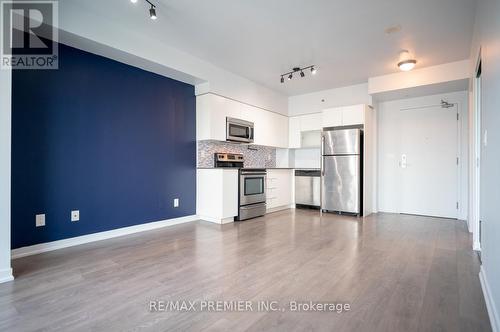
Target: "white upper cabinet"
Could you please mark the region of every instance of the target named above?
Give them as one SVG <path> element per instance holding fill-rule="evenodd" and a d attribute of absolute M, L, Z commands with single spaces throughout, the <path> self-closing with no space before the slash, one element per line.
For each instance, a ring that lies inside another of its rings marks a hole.
<path fill-rule="evenodd" d="M 197 140 L 213 140 L 226 141 L 226 117 L 240 118 L 242 111 L 240 107 L 235 107 L 228 102 L 232 101 L 216 95 L 207 94 L 196 97 L 196 110 Z"/>
<path fill-rule="evenodd" d="M 226 141 L 226 116 L 253 122 L 255 130 L 254 135 L 254 144 L 284 148 L 288 147 L 288 117 L 269 111 L 242 103 L 227 98 L 212 94 L 207 94 L 196 97 L 197 103 L 196 107 L 197 117 L 197 140 L 211 140 Z"/>
<path fill-rule="evenodd" d="M 365 115 L 366 105 L 362 104 L 360 105 L 356 105 L 345 107 L 342 108 L 342 124 L 343 126 L 352 125 L 364 124 L 365 120 Z"/>
<path fill-rule="evenodd" d="M 366 105 L 362 104 L 358 105 L 326 109 L 322 111 L 322 126 L 325 127 L 346 126 L 351 125 L 357 125 L 364 124 L 365 118 Z"/>
<path fill-rule="evenodd" d="M 301 141 L 302 141 L 302 132 L 320 131 L 322 127 L 322 113 L 315 113 L 313 114 L 303 115 L 289 118 L 289 148 L 298 148 L 302 147 Z"/>
<path fill-rule="evenodd" d="M 342 108 L 329 108 L 331 109 L 326 109 L 322 111 L 322 128 L 329 127 L 342 126 Z"/>
<path fill-rule="evenodd" d="M 320 113 L 315 113 L 311 114 L 299 116 L 300 120 L 300 125 L 301 131 L 308 131 L 321 130 L 322 114 Z"/>
<path fill-rule="evenodd" d="M 326 109 L 321 112 L 287 118 L 283 115 L 252 106 L 210 93 L 196 97 L 197 125 L 197 140 L 211 140 L 226 141 L 226 116 L 253 122 L 255 127 L 254 138 L 254 144 L 282 148 L 299 148 L 304 147 L 302 137 L 304 132 L 309 135 L 326 127 L 344 126 L 364 124 L 367 106 L 363 104 L 350 106 Z M 307 143 L 308 147 L 315 146 Z"/>
<path fill-rule="evenodd" d="M 289 148 L 300 148 L 301 146 L 301 137 L 300 122 L 300 118 L 298 117 L 290 117 L 289 120 Z"/>
<path fill-rule="evenodd" d="M 288 148 L 288 142 L 289 134 L 288 136 L 289 128 L 289 124 L 288 117 L 277 113 L 269 112 L 268 117 L 272 125 L 270 129 L 271 134 L 271 138 L 270 142 L 272 143 L 271 146 L 282 148 Z"/>

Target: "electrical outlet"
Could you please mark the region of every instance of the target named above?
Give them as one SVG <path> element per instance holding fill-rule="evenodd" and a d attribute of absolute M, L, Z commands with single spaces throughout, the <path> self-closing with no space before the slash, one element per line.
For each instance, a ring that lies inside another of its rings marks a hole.
<path fill-rule="evenodd" d="M 174 206 L 175 208 L 179 207 L 179 198 L 175 198 L 174 201 Z"/>
<path fill-rule="evenodd" d="M 36 215 L 36 227 L 40 227 L 45 226 L 45 214 L 40 214 Z"/>
<path fill-rule="evenodd" d="M 71 221 L 74 222 L 78 221 L 80 220 L 79 215 L 79 210 L 75 210 L 71 211 Z"/>

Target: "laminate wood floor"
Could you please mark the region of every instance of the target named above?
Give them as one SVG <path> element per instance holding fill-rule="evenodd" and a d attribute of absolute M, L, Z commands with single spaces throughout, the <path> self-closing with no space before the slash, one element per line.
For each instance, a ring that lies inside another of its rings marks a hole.
<path fill-rule="evenodd" d="M 0 285 L 0 331 L 139 331 L 184 331 L 188 330 L 271 331 L 491 331 L 478 277 L 479 263 L 476 255 L 471 249 L 471 239 L 462 221 L 392 214 L 377 214 L 364 219 L 327 214 L 320 218 L 319 212 L 304 210 L 286 210 L 249 221 L 221 226 L 199 221 L 13 260 L 16 281 Z M 203 301 L 251 301 L 253 311 L 214 312 L 204 311 L 150 311 L 150 301 L 194 300 L 199 310 Z M 348 303 L 351 309 L 342 313 L 313 311 L 293 312 L 288 306 L 290 301 Z M 256 311 L 256 301 L 277 301 L 278 311 Z"/>

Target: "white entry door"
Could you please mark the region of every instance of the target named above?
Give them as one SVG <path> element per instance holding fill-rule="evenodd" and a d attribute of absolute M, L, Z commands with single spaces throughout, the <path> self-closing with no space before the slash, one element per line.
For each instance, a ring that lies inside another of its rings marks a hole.
<path fill-rule="evenodd" d="M 458 149 L 458 136 L 457 105 L 448 108 L 434 107 L 406 110 L 401 110 L 401 130 L 400 183 L 401 187 L 400 212 L 404 213 L 452 218 L 457 218 L 458 180 L 458 167 L 457 163 Z"/>

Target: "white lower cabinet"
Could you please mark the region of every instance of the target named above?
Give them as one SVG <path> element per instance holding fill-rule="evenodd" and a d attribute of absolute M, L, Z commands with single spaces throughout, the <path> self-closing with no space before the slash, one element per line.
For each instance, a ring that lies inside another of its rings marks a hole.
<path fill-rule="evenodd" d="M 293 204 L 293 182 L 294 176 L 293 170 L 289 169 L 267 169 L 266 195 L 267 199 L 266 201 L 268 210 L 276 210 L 288 208 Z"/>
<path fill-rule="evenodd" d="M 196 207 L 199 218 L 203 220 L 220 224 L 228 223 L 234 221 L 234 217 L 238 215 L 238 183 L 239 177 L 237 169 L 232 169 L 215 168 L 211 169 L 197 169 L 197 196 Z"/>

